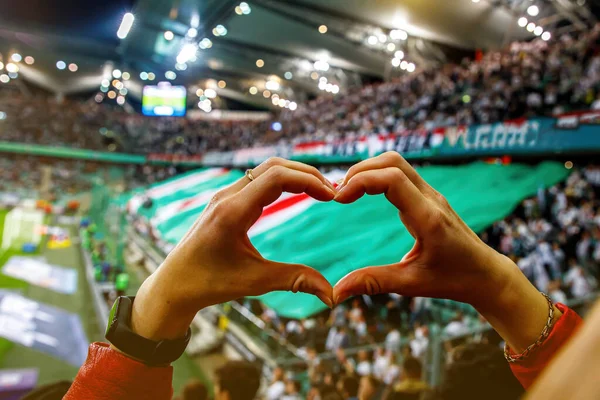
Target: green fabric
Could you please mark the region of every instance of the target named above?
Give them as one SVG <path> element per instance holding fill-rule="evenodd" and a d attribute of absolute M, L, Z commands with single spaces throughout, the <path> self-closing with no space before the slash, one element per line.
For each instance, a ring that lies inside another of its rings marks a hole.
<path fill-rule="evenodd" d="M 401 223 L 396 209 L 382 196 L 365 196 L 354 204 L 342 205 L 334 202 L 314 204 L 304 212 L 288 221 L 252 238 L 253 243 L 264 257 L 277 261 L 306 264 L 320 271 L 333 284 L 349 272 L 365 266 L 386 264 L 398 261 L 412 246 L 413 240 Z M 474 231 L 478 232 L 511 213 L 524 198 L 534 195 L 540 186 L 548 187 L 565 179 L 569 172 L 559 163 L 547 162 L 534 166 L 516 164 L 508 165 L 495 165 L 479 162 L 460 166 L 430 166 L 418 168 L 419 174 L 445 196 L 458 213 Z M 304 318 L 322 310 L 326 307 L 314 296 L 284 292 L 275 292 L 260 297 L 263 302 L 284 317 Z M 159 224 L 157 228 L 162 238 L 174 244 L 182 238 L 206 205 L 202 204 L 178 213 Z M 199 193 L 216 189 L 234 181 L 244 174 L 240 171 L 232 171 L 227 174 L 195 186 L 171 193 L 155 201 L 153 210 L 139 210 L 152 216 L 159 206 L 166 206 L 171 202 L 187 198 Z"/>
<path fill-rule="evenodd" d="M 399 220 L 398 211 L 381 195 L 377 196 L 366 196 L 351 205 L 342 205 L 333 202 L 316 204 L 304 213 L 286 223 L 253 238 L 252 242 L 264 257 L 277 261 L 306 264 L 318 270 L 333 284 L 350 272 L 365 266 L 382 265 L 399 261 L 413 245 L 413 240 Z M 534 167 L 516 164 L 504 166 L 479 163 L 454 167 L 444 166 L 430 166 L 417 169 L 423 178 L 444 195 L 457 212 L 475 232 L 479 232 L 510 214 L 523 199 L 534 194 L 541 185 L 548 187 L 565 179 L 569 172 L 560 164 L 547 162 Z M 305 318 L 326 308 L 316 297 L 300 293 L 274 292 L 260 297 L 263 302 L 284 317 Z"/>
<path fill-rule="evenodd" d="M 163 239 L 172 242 L 177 242 L 180 238 L 184 236 L 187 231 L 205 207 L 207 203 L 188 208 L 169 219 L 157 225 L 157 229 L 163 234 Z M 213 190 L 217 190 L 233 183 L 242 177 L 243 173 L 237 171 L 231 171 L 227 174 L 203 183 L 195 187 L 194 192 L 198 193 Z M 178 192 L 176 196 L 187 196 L 190 194 L 188 190 L 183 192 Z"/>

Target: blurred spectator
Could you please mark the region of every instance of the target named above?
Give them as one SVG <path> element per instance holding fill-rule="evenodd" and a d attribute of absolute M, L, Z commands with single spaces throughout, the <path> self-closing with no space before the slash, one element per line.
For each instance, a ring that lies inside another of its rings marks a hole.
<path fill-rule="evenodd" d="M 209 396 L 208 391 L 206 387 L 203 383 L 199 381 L 194 380 L 190 382 L 188 382 L 182 391 L 181 396 L 175 398 L 175 400 L 208 400 Z"/>
<path fill-rule="evenodd" d="M 350 376 L 342 377 L 338 383 L 338 390 L 343 400 L 358 400 L 359 381 L 356 377 Z"/>
<path fill-rule="evenodd" d="M 260 384 L 261 373 L 254 365 L 248 362 L 240 361 L 230 361 L 215 371 L 215 379 L 214 384 L 215 400 L 253 400 L 257 394 Z"/>
<path fill-rule="evenodd" d="M 266 395 L 268 400 L 275 400 L 279 399 L 285 393 L 286 387 L 284 380 L 284 371 L 281 367 L 274 368 L 272 380 L 270 384 L 267 389 L 267 393 Z"/>

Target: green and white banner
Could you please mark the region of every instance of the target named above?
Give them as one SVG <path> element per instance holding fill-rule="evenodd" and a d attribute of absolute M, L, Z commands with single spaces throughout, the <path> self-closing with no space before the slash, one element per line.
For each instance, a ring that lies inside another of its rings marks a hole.
<path fill-rule="evenodd" d="M 276 202 L 265 208 L 261 217 L 248 233 L 252 242 L 264 257 L 277 261 L 307 264 L 318 270 L 333 284 L 349 272 L 365 266 L 386 264 L 399 261 L 412 246 L 413 240 L 399 220 L 397 210 L 382 196 L 366 196 L 351 205 L 343 205 L 333 202 L 321 203 L 305 195 L 284 194 Z M 565 179 L 568 173 L 562 164 L 547 162 L 534 166 L 516 164 L 508 165 L 495 165 L 478 162 L 459 166 L 430 166 L 419 168 L 419 173 L 434 187 L 446 196 L 449 202 L 474 231 L 479 232 L 511 213 L 524 198 L 534 195 L 540 187 L 548 187 Z M 145 195 L 155 201 L 151 208 L 144 209 L 130 205 L 130 210 L 138 210 L 138 214 L 146 216 L 161 239 L 173 244 L 180 240 L 202 211 L 215 192 L 227 186 L 243 176 L 243 172 L 218 169 L 207 169 L 149 188 Z M 283 316 L 297 318 L 309 316 L 327 307 L 314 296 L 284 292 L 276 292 L 261 297 L 262 301 Z M 326 175 L 333 182 L 346 174 L 338 170 Z"/>

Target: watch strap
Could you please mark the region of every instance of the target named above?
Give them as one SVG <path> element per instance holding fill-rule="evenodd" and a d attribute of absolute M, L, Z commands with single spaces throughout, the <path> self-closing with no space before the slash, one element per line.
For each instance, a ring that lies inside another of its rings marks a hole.
<path fill-rule="evenodd" d="M 131 318 L 134 296 L 121 296 L 115 302 L 112 309 L 106 333 L 106 339 L 113 345 L 122 352 L 149 365 L 162 365 L 169 364 L 179 358 L 184 352 L 191 337 L 191 329 L 188 329 L 185 337 L 179 339 L 171 340 L 154 341 L 139 335 L 131 330 Z"/>

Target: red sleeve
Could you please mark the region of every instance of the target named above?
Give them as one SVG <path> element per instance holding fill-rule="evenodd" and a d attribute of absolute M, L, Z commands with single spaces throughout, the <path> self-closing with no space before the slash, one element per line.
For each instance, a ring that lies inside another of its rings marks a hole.
<path fill-rule="evenodd" d="M 115 350 L 105 343 L 94 343 L 90 345 L 87 359 L 85 363 L 80 369 L 69 391 L 62 400 L 145 400 L 149 399 L 158 400 L 171 400 L 173 392 L 172 387 L 173 367 L 151 367 L 129 358 Z"/>
<path fill-rule="evenodd" d="M 529 357 L 522 361 L 510 364 L 513 373 L 525 389 L 529 388 L 558 351 L 569 339 L 576 331 L 582 323 L 581 317 L 572 310 L 563 304 L 557 303 L 556 306 L 562 313 L 562 315 L 553 327 L 550 334 L 540 347 L 532 352 Z"/>

